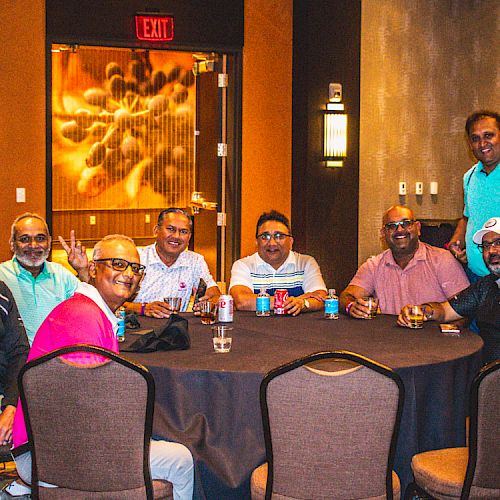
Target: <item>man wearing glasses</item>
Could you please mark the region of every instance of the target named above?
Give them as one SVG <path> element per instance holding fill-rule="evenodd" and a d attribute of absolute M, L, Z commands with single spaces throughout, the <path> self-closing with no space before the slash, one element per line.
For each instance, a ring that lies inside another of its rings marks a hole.
<path fill-rule="evenodd" d="M 359 268 L 356 274 L 340 297 L 340 304 L 347 314 L 355 318 L 362 319 L 368 318 L 369 314 L 368 303 L 362 298 L 373 294 L 378 297 L 380 310 L 385 314 L 399 314 L 402 306 L 411 303 L 415 304 L 428 301 L 443 301 L 467 287 L 469 282 L 461 265 L 446 250 L 434 247 L 419 241 L 420 223 L 416 221 L 412 210 L 404 206 L 393 206 L 386 211 L 383 217 L 383 223 L 380 233 L 389 248 L 380 254 L 369 259 Z"/>
<path fill-rule="evenodd" d="M 78 279 L 60 264 L 47 261 L 51 247 L 51 239 L 46 222 L 40 215 L 27 212 L 17 217 L 11 227 L 10 248 L 14 255 L 12 259 L 0 264 L 0 280 L 5 282 L 13 294 L 23 321 L 30 344 L 32 343 L 36 332 L 43 321 L 56 305 L 73 295 L 79 283 Z M 73 232 L 71 247 L 65 244 L 65 248 L 68 253 L 68 261 L 78 273 L 82 280 L 88 279 L 87 260 L 84 247 L 80 245 L 75 245 Z"/>
<path fill-rule="evenodd" d="M 260 216 L 256 229 L 256 239 L 257 253 L 234 262 L 231 273 L 230 292 L 234 299 L 237 310 L 256 310 L 256 298 L 261 289 L 265 288 L 271 297 L 271 309 L 274 305 L 274 293 L 276 289 L 287 289 L 289 295 L 284 307 L 286 313 L 295 316 L 303 312 L 319 310 L 323 307 L 323 301 L 326 296 L 326 288 L 318 265 L 314 258 L 292 251 L 293 238 L 291 234 L 290 224 L 286 216 L 274 210 Z"/>
<path fill-rule="evenodd" d="M 77 344 L 88 344 L 104 348 L 118 353 L 119 349 L 116 334 L 119 325 L 115 312 L 135 291 L 144 273 L 145 268 L 140 262 L 139 255 L 132 239 L 122 235 L 111 235 L 104 238 L 94 246 L 93 258 L 88 267 L 91 284 L 81 283 L 73 296 L 56 307 L 39 328 L 28 357 L 28 362 L 56 349 Z M 174 498 L 178 500 L 191 500 L 193 494 L 194 474 L 193 459 L 189 450 L 182 444 L 160 440 L 151 440 L 149 458 L 152 478 L 164 480 L 172 482 Z M 16 497 L 29 498 L 31 478 L 31 453 L 21 448 L 28 441 L 22 406 L 18 404 L 13 427 L 13 440 L 17 471 L 21 479 L 9 484 L 0 494 L 0 499 Z M 92 364 L 99 363 L 100 357 L 91 353 L 71 360 L 81 364 Z M 45 483 L 40 485 L 48 487 L 52 486 Z"/>
<path fill-rule="evenodd" d="M 464 317 L 471 319 L 476 319 L 480 335 L 484 341 L 483 360 L 486 363 L 500 358 L 500 217 L 493 217 L 485 222 L 481 229 L 473 234 L 473 242 L 481 252 L 486 266 L 490 274 L 480 279 L 449 300 L 438 302 L 428 302 L 423 305 L 425 316 L 424 320 L 435 320 L 439 322 L 455 321 Z M 398 319 L 398 323 L 402 326 L 409 326 L 408 308 L 404 306 Z"/>
<path fill-rule="evenodd" d="M 202 278 L 206 284 L 206 293 L 200 300 L 206 300 L 217 301 L 220 293 L 203 256 L 187 249 L 192 233 L 192 221 L 190 215 L 180 208 L 168 208 L 160 212 L 154 231 L 156 238 L 155 243 L 139 250 L 142 264 L 146 265 L 147 270 L 137 295 L 132 301 L 125 304 L 127 310 L 143 315 L 159 318 L 169 317 L 172 312 L 164 301 L 164 297 L 178 297 L 182 298 L 181 311 L 186 311 L 191 295 L 197 288 Z"/>

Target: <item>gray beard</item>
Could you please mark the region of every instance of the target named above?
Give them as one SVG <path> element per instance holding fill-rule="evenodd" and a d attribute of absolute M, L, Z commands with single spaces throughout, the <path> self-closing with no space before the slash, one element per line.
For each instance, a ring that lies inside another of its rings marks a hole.
<path fill-rule="evenodd" d="M 50 252 L 50 248 L 48 248 L 42 255 L 42 256 L 35 260 L 30 259 L 21 254 L 17 253 L 16 251 L 15 255 L 17 259 L 23 266 L 30 267 L 40 267 L 44 264 L 47 259 Z"/>

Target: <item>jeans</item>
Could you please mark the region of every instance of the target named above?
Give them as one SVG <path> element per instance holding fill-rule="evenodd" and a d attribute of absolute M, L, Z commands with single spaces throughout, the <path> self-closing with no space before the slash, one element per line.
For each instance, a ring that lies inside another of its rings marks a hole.
<path fill-rule="evenodd" d="M 150 446 L 150 466 L 152 479 L 157 479 L 169 481 L 173 484 L 173 490 L 174 500 L 192 500 L 193 495 L 194 477 L 194 472 L 193 459 L 189 450 L 182 444 L 158 440 L 152 440 Z M 22 480 L 27 484 L 31 484 L 31 453 L 27 452 L 15 458 L 17 471 Z M 43 487 L 57 487 L 40 480 L 39 485 Z"/>

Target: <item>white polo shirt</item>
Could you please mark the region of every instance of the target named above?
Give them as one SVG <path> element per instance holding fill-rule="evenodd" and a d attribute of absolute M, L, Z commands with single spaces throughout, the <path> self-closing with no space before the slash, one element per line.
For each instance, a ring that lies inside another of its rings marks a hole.
<path fill-rule="evenodd" d="M 138 248 L 141 263 L 146 266 L 145 275 L 140 285 L 140 290 L 134 299 L 135 303 L 147 303 L 155 301 L 163 301 L 165 297 L 182 297 L 181 311 L 186 311 L 191 295 L 197 288 L 201 277 L 206 283 L 208 288 L 217 286 L 210 272 L 203 256 L 197 253 L 187 250 L 181 253 L 175 262 L 170 266 L 164 265 L 157 252 L 155 243 L 143 248 Z"/>

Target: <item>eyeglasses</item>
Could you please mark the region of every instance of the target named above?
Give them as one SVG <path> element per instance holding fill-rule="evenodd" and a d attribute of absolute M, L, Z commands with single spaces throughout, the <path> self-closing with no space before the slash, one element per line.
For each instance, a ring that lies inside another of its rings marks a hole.
<path fill-rule="evenodd" d="M 500 247 L 500 238 L 498 238 L 490 242 L 484 242 L 481 244 L 477 244 L 477 245 L 479 249 L 489 251 L 490 249 Z"/>
<path fill-rule="evenodd" d="M 280 232 L 271 233 L 267 232 L 265 232 L 258 235 L 256 237 L 262 241 L 270 241 L 273 237 L 275 241 L 279 241 L 280 242 L 284 240 L 288 237 L 292 237 L 290 236 L 292 235 Z"/>
<path fill-rule="evenodd" d="M 107 258 L 103 259 L 97 259 L 93 262 L 107 262 L 111 261 L 111 266 L 115 271 L 124 272 L 129 266 L 134 274 L 139 275 L 143 275 L 145 270 L 146 266 L 136 263 L 131 263 L 124 259 L 118 258 Z"/>
<path fill-rule="evenodd" d="M 396 222 L 391 222 L 384 224 L 384 228 L 389 231 L 391 232 L 395 232 L 398 228 L 400 226 L 404 229 L 406 229 L 412 226 L 416 221 L 414 220 L 404 219 L 404 220 Z"/>
<path fill-rule="evenodd" d="M 22 244 L 28 244 L 33 242 L 34 241 L 37 243 L 44 243 L 48 241 L 48 236 L 44 234 L 38 234 L 40 235 L 31 236 L 27 235 L 23 235 L 17 238 L 16 237 L 16 241 Z"/>

